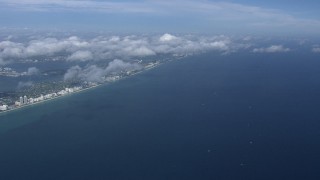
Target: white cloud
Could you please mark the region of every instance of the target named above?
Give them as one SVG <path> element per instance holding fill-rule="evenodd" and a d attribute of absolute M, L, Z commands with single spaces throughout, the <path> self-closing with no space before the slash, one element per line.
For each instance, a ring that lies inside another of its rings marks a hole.
<path fill-rule="evenodd" d="M 3 41 L 1 42 L 0 43 L 0 58 L 1 56 L 3 60 L 4 59 L 7 57 L 21 57 L 23 54 L 23 48 L 24 48 L 23 44 L 19 43 L 15 43 L 10 41 Z"/>
<path fill-rule="evenodd" d="M 102 68 L 96 66 L 96 65 L 92 65 L 84 69 L 82 69 L 81 73 L 80 73 L 78 78 L 79 78 L 86 81 L 93 82 L 98 82 L 102 81 L 103 76 L 106 75 L 105 70 Z"/>
<path fill-rule="evenodd" d="M 320 53 L 320 47 L 314 47 L 313 49 L 312 47 L 312 52 L 316 53 Z"/>
<path fill-rule="evenodd" d="M 86 61 L 95 60 L 97 61 L 115 59 L 127 59 L 157 55 L 162 54 L 189 54 L 212 50 L 224 52 L 232 52 L 241 48 L 240 44 L 235 43 L 228 36 L 193 36 L 189 35 L 181 36 L 175 36 L 168 34 L 163 35 L 147 36 L 114 36 L 108 37 L 101 36 L 94 38 L 85 40 L 75 36 L 72 36 L 68 38 L 42 38 L 34 39 L 28 42 L 18 42 L 4 41 L 0 42 L 0 56 L 2 64 L 11 62 L 17 59 L 21 61 L 40 56 L 46 58 L 46 57 L 63 56 L 65 60 L 74 61 Z"/>
<path fill-rule="evenodd" d="M 159 41 L 164 42 L 171 41 L 177 39 L 177 37 L 173 35 L 167 33 L 163 35 L 159 38 Z"/>
<path fill-rule="evenodd" d="M 26 82 L 19 82 L 17 86 L 17 89 L 20 89 L 29 87 L 33 86 L 33 82 L 32 81 L 28 81 Z"/>
<path fill-rule="evenodd" d="M 124 70 L 126 71 L 131 70 L 136 70 L 141 68 L 139 64 L 133 63 L 134 64 L 126 62 L 125 62 L 121 60 L 117 59 L 114 60 L 108 64 L 107 68 L 105 70 L 106 74 L 112 73 L 116 73 Z"/>
<path fill-rule="evenodd" d="M 67 44 L 63 41 L 58 41 L 57 39 L 53 38 L 45 38 L 47 39 L 39 40 L 34 40 L 30 41 L 28 45 L 23 49 L 21 50 L 25 52 L 25 56 L 32 56 L 49 55 L 53 55 L 54 53 L 62 51 L 66 49 Z"/>
<path fill-rule="evenodd" d="M 93 59 L 93 56 L 91 52 L 89 51 L 77 51 L 75 52 L 68 57 L 67 60 L 74 61 L 87 61 Z"/>
<path fill-rule="evenodd" d="M 89 67 L 82 68 L 78 66 L 74 66 L 72 67 L 65 73 L 64 78 L 65 81 L 76 79 L 79 79 L 91 82 L 101 82 L 103 77 L 110 74 L 122 72 L 120 71 L 136 70 L 141 69 L 140 65 L 136 63 L 131 63 L 125 62 L 121 60 L 116 59 L 112 61 L 111 61 L 106 68 L 99 67 L 95 65 L 87 66 Z"/>
<path fill-rule="evenodd" d="M 65 81 L 75 79 L 73 78 L 77 78 L 82 70 L 83 69 L 79 66 L 74 66 L 70 68 L 69 68 L 66 73 L 65 72 L 64 79 Z"/>
<path fill-rule="evenodd" d="M 32 75 L 36 75 L 40 73 L 38 72 L 40 72 L 38 68 L 34 67 L 30 67 L 30 69 L 29 67 L 26 73 L 26 74 L 31 76 Z"/>
<path fill-rule="evenodd" d="M 51 56 L 56 54 L 57 53 L 64 53 L 73 52 L 85 47 L 89 44 L 87 42 L 83 41 L 78 38 L 74 36 L 71 37 L 66 39 L 64 39 L 48 38 L 32 40 L 24 44 L 22 43 L 17 42 L 5 41 L 0 42 L 0 58 L 2 58 L 4 62 L 5 61 L 11 61 L 12 59 L 23 58 L 21 59 L 26 58 L 38 56 Z"/>
<path fill-rule="evenodd" d="M 220 40 L 222 41 L 217 41 L 210 43 L 210 46 L 212 46 L 212 48 L 220 50 L 228 50 L 230 42 L 229 40 Z"/>
<path fill-rule="evenodd" d="M 136 48 L 130 51 L 130 54 L 133 56 L 143 56 L 141 57 L 145 56 L 156 55 L 156 53 L 150 49 L 145 46 L 141 46 L 141 47 Z"/>
<path fill-rule="evenodd" d="M 270 47 L 264 48 L 257 48 L 253 49 L 253 52 L 258 53 L 275 53 L 284 52 L 288 52 L 291 50 L 288 48 L 286 48 L 282 45 L 271 45 Z"/>
<path fill-rule="evenodd" d="M 29 67 L 26 72 L 22 72 L 21 75 L 24 76 L 32 76 L 37 75 L 41 72 L 40 71 L 38 68 L 34 67 Z"/>
<path fill-rule="evenodd" d="M 48 38 L 30 41 L 23 51 L 24 50 L 26 56 L 31 56 L 48 55 L 52 55 L 59 52 L 72 51 L 75 49 L 77 49 L 85 47 L 89 44 L 88 43 L 79 39 L 79 38 L 75 36 L 72 36 L 66 39 L 59 40 L 55 38 Z"/>

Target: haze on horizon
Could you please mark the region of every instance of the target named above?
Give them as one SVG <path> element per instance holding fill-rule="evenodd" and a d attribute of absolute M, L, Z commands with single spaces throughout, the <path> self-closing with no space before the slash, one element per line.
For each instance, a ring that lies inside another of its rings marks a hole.
<path fill-rule="evenodd" d="M 318 9 L 320 2 L 308 0 L 304 1 L 276 0 L 265 1 L 241 0 L 216 1 L 212 0 L 188 0 L 184 1 L 180 0 L 170 1 L 166 0 L 162 1 L 154 0 L 137 0 L 139 1 L 125 0 L 118 1 L 110 0 L 105 1 L 97 0 L 0 0 L 0 25 L 1 29 L 23 28 L 44 30 L 85 31 L 103 31 L 123 33 L 164 33 L 168 32 L 173 33 L 196 33 L 217 34 L 236 35 L 240 34 L 251 35 L 304 35 L 306 36 L 319 35 L 320 31 L 320 22 Z"/>
<path fill-rule="evenodd" d="M 196 54 L 210 51 L 214 51 L 223 55 L 237 52 L 256 53 L 289 53 L 306 51 L 310 53 L 319 53 L 320 45 L 317 37 L 320 33 L 320 14 L 318 9 L 320 2 L 306 1 L 273 0 L 266 2 L 259 2 L 251 0 L 225 1 L 201 0 L 177 0 L 173 1 L 143 0 L 134 1 L 126 0 L 117 1 L 111 0 L 104 1 L 100 0 L 0 0 L 0 16 L 5 18 L 0 18 L 0 67 L 16 63 L 31 62 L 37 62 L 39 58 L 48 61 L 54 61 L 58 59 L 74 65 L 69 67 L 65 77 L 81 77 L 85 79 L 96 80 L 109 71 L 96 65 L 102 62 L 107 64 L 113 62 L 117 66 L 132 66 L 128 62 L 142 58 L 152 59 L 158 56 L 176 56 Z M 23 73 L 28 74 L 28 68 L 32 68 L 36 65 L 25 68 Z M 80 33 L 87 32 L 88 36 Z M 19 36 L 20 31 L 25 33 Z M 62 34 L 53 32 L 63 32 Z"/>

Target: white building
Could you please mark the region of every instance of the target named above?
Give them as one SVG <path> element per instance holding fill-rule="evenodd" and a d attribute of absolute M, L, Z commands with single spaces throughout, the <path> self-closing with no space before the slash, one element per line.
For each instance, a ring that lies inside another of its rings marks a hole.
<path fill-rule="evenodd" d="M 8 106 L 7 105 L 3 105 L 1 106 L 0 107 L 0 111 L 4 111 L 8 110 Z"/>
<path fill-rule="evenodd" d="M 63 90 L 60 91 L 56 94 L 60 95 L 64 95 L 68 93 L 67 91 Z"/>
<path fill-rule="evenodd" d="M 110 76 L 106 78 L 106 81 L 111 82 L 115 81 L 121 78 L 119 77 L 121 76 Z"/>
<path fill-rule="evenodd" d="M 29 98 L 28 102 L 29 100 L 29 103 L 33 104 L 31 103 L 34 103 L 34 99 L 33 98 Z"/>
<path fill-rule="evenodd" d="M 74 91 L 74 89 L 73 88 L 69 88 L 69 93 L 73 93 Z"/>
<path fill-rule="evenodd" d="M 15 104 L 15 106 L 21 106 L 22 105 L 20 101 L 16 101 Z"/>
<path fill-rule="evenodd" d="M 73 87 L 73 91 L 78 91 L 82 89 L 82 87 Z"/>
<path fill-rule="evenodd" d="M 21 97 L 19 98 L 20 106 L 23 105 L 23 97 Z"/>
<path fill-rule="evenodd" d="M 40 98 L 39 96 L 39 101 L 43 101 L 44 100 L 44 96 L 41 94 Z"/>
<path fill-rule="evenodd" d="M 24 96 L 23 100 L 23 104 L 28 104 L 28 101 L 27 96 Z"/>
<path fill-rule="evenodd" d="M 51 99 L 53 96 L 53 94 L 48 94 L 44 96 L 44 99 Z"/>
<path fill-rule="evenodd" d="M 38 97 L 33 99 L 34 103 L 35 102 L 43 101 L 44 100 L 44 96 L 42 95 Z"/>

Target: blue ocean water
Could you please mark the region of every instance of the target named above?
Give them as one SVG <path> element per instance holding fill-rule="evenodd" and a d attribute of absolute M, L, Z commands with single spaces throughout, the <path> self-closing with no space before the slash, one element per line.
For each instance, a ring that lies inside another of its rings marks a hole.
<path fill-rule="evenodd" d="M 165 64 L 157 68 L 117 82 L 88 91 L 27 108 L 0 116 L 0 179 L 39 179 L 43 180 L 78 179 L 146 180 L 181 179 L 250 179 L 254 180 L 275 179 L 319 179 L 320 140 L 320 60 L 313 55 L 293 52 L 289 54 L 234 54 L 221 56 L 213 53 L 204 54 Z"/>

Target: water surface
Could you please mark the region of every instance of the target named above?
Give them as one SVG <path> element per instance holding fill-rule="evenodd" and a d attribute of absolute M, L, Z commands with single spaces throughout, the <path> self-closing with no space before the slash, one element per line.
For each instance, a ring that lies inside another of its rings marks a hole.
<path fill-rule="evenodd" d="M 320 112 L 320 74 L 318 70 L 320 63 L 316 57 L 292 53 L 292 55 L 260 55 L 256 54 L 246 55 L 240 54 L 223 56 L 214 54 L 207 54 L 165 64 L 157 68 L 117 82 L 88 91 L 20 110 L 0 116 L 0 179 L 55 179 L 120 179 L 147 179 L 247 179 L 319 179 L 320 145 Z"/>

